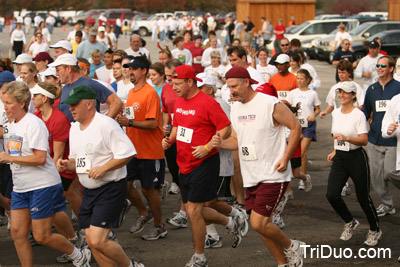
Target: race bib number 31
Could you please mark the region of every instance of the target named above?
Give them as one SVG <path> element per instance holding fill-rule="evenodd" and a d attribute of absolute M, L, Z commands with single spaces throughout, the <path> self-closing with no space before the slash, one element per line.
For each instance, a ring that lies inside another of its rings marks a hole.
<path fill-rule="evenodd" d="M 91 168 L 91 162 L 89 158 L 85 157 L 78 157 L 76 160 L 76 173 L 88 173 Z"/>
<path fill-rule="evenodd" d="M 386 112 L 388 104 L 389 104 L 390 100 L 377 100 L 375 104 L 376 106 L 375 105 L 376 112 Z"/>
<path fill-rule="evenodd" d="M 176 139 L 182 142 L 187 143 L 191 143 L 194 130 L 189 128 L 178 126 L 177 133 L 177 135 Z"/>
<path fill-rule="evenodd" d="M 334 149 L 336 150 L 345 151 L 349 151 L 350 149 L 350 143 L 345 141 L 338 141 L 336 138 L 334 141 Z"/>

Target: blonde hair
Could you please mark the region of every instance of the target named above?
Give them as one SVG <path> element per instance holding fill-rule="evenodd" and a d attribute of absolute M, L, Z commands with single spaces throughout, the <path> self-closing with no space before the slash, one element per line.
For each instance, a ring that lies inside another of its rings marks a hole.
<path fill-rule="evenodd" d="M 37 84 L 39 82 L 38 75 L 37 77 L 37 72 L 38 72 L 35 64 L 31 62 L 26 63 L 22 64 L 23 67 L 24 65 L 28 67 L 29 72 L 34 74 L 34 80 Z"/>
<path fill-rule="evenodd" d="M 3 87 L 1 91 L 2 93 L 3 94 L 7 94 L 9 97 L 14 98 L 20 105 L 23 101 L 24 103 L 24 109 L 27 113 L 31 98 L 31 96 L 30 89 L 26 83 L 18 81 L 14 81 L 10 83 L 9 83 Z"/>
<path fill-rule="evenodd" d="M 50 83 L 46 82 L 39 82 L 38 85 L 42 88 L 55 96 L 55 99 L 47 98 L 49 99 L 49 103 L 52 105 L 53 105 L 56 98 L 57 99 L 61 96 L 62 90 L 61 88 L 54 85 Z"/>

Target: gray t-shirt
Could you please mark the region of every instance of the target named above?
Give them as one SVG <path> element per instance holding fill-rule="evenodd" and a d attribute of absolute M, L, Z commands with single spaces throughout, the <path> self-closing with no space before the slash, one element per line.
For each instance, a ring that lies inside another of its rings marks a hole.
<path fill-rule="evenodd" d="M 263 35 L 263 39 L 266 40 L 270 40 L 272 38 L 273 34 L 273 26 L 270 24 L 268 25 L 267 26 L 265 22 L 265 29 L 264 28 L 264 24 L 263 27 L 262 31 L 263 30 L 269 31 L 271 33 L 269 34 L 268 34 L 264 32 Z"/>

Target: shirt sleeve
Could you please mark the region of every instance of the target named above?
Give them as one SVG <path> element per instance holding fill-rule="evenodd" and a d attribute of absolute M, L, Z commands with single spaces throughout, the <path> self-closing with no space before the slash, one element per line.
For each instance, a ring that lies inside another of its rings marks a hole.
<path fill-rule="evenodd" d="M 393 101 L 389 101 L 389 103 L 383 119 L 381 129 L 383 138 L 388 138 L 393 137 L 397 132 L 398 134 L 398 130 L 397 130 L 390 135 L 386 133 L 390 124 L 395 122 L 399 119 L 395 117 L 396 109 L 396 105 L 392 105 L 394 104 L 393 102 L 395 101 L 391 100 Z"/>
<path fill-rule="evenodd" d="M 30 149 L 34 149 L 44 151 L 48 151 L 49 148 L 48 139 L 49 134 L 45 125 L 39 121 L 35 120 L 32 120 L 27 126 L 26 130 L 30 133 L 26 135 L 28 139 L 29 147 Z"/>
<path fill-rule="evenodd" d="M 90 80 L 90 87 L 95 91 L 96 95 L 96 100 L 100 102 L 100 103 L 104 103 L 106 100 L 112 93 L 111 91 L 100 83 L 96 81 L 92 80 Z"/>
<path fill-rule="evenodd" d="M 70 123 L 68 119 L 64 114 L 59 114 L 55 124 L 52 126 L 54 127 L 52 135 L 54 141 L 66 142 L 70 139 L 69 138 Z M 63 115 L 65 116 L 61 116 L 61 115 Z"/>

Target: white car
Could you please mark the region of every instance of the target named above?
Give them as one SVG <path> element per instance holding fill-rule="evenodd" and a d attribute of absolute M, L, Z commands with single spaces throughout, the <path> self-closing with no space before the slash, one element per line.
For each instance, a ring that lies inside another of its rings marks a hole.
<path fill-rule="evenodd" d="M 149 35 L 152 33 L 152 28 L 153 22 L 155 18 L 164 17 L 167 19 L 168 18 L 175 15 L 172 13 L 157 13 L 144 20 L 138 20 L 137 22 L 139 29 L 138 31 L 140 36 L 144 36 Z"/>

